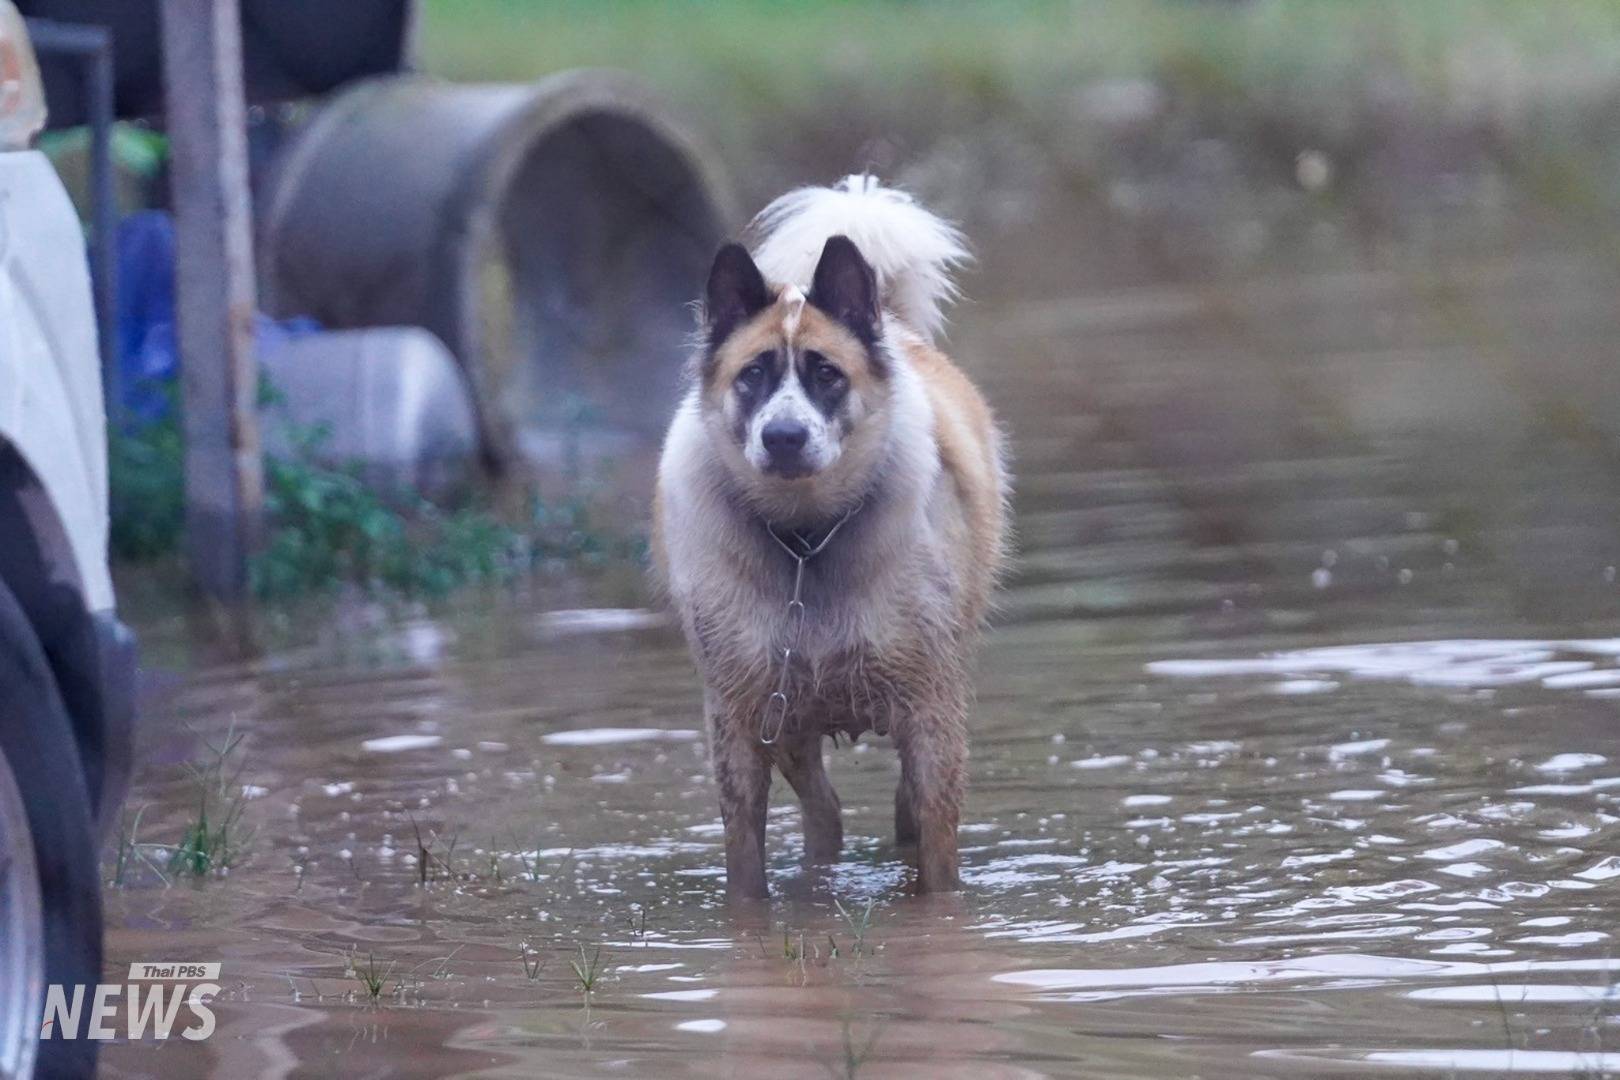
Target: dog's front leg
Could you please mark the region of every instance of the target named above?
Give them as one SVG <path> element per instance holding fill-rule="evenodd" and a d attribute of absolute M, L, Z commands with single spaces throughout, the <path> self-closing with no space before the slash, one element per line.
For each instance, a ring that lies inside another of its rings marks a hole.
<path fill-rule="evenodd" d="M 719 792 L 725 838 L 728 899 L 764 899 L 768 897 L 765 869 L 765 831 L 772 764 L 766 749 L 729 710 L 722 708 L 710 710 L 712 762 Z"/>
<path fill-rule="evenodd" d="M 967 751 L 965 720 L 962 709 L 948 705 L 942 708 L 923 708 L 910 713 L 896 724 L 895 736 L 903 770 L 898 798 L 909 802 L 911 821 L 906 822 L 897 805 L 897 826 L 913 825 L 917 846 L 917 893 L 951 892 L 959 888 L 957 833 L 965 790 Z"/>

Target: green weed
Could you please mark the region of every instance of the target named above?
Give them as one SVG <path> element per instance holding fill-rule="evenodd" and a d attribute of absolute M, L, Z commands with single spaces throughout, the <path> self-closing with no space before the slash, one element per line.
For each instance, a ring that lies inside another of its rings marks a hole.
<path fill-rule="evenodd" d="M 577 959 L 571 959 L 570 964 L 578 988 L 582 994 L 588 995 L 594 991 L 604 971 L 600 964 L 601 954 L 601 944 L 595 945 L 588 957 L 584 944 L 580 943 L 578 947 L 579 955 Z"/>
<path fill-rule="evenodd" d="M 129 882 L 131 873 L 138 864 L 145 866 L 165 884 L 170 882 L 164 870 L 151 856 L 139 839 L 141 822 L 147 807 L 143 806 L 131 817 L 127 813 L 121 816 L 114 858 L 114 866 L 110 883 L 116 887 L 125 887 Z"/>
<path fill-rule="evenodd" d="M 849 910 L 835 897 L 833 901 L 840 917 L 843 921 L 853 940 L 852 953 L 856 956 L 864 956 L 867 950 L 866 938 L 875 904 L 875 899 L 869 899 L 858 917 Z"/>
<path fill-rule="evenodd" d="M 170 848 L 166 867 L 175 874 L 199 877 L 229 870 L 238 859 L 247 838 L 239 827 L 244 801 L 241 777 L 247 763 L 240 753 L 245 736 L 236 732 L 234 718 L 220 743 L 202 740 L 207 753 L 200 761 L 187 762 L 185 767 L 194 782 L 196 811 L 179 844 Z"/>
<path fill-rule="evenodd" d="M 548 501 L 531 492 L 510 512 L 499 512 L 478 502 L 445 509 L 410 490 L 383 491 L 366 482 L 357 466 L 333 466 L 324 459 L 330 432 L 319 426 L 287 427 L 289 454 L 264 460 L 266 540 L 249 565 L 250 588 L 259 598 L 280 600 L 351 586 L 374 595 L 441 596 L 468 585 L 514 583 L 544 564 L 594 565 L 639 559 L 645 543 L 638 537 L 597 524 L 593 501 L 583 495 Z M 165 416 L 140 428 L 109 430 L 110 547 L 114 557 L 137 562 L 177 556 L 185 531 L 184 441 L 178 397 L 170 386 L 160 391 L 168 399 Z M 260 398 L 274 401 L 275 391 L 265 385 Z"/>
<path fill-rule="evenodd" d="M 546 962 L 545 957 L 526 942 L 520 945 L 518 956 L 526 978 L 530 983 L 537 982 Z"/>
<path fill-rule="evenodd" d="M 421 829 L 413 816 L 407 815 L 412 825 L 417 851 L 418 885 L 425 886 L 433 880 L 473 880 L 476 875 L 458 873 L 453 864 L 455 849 L 459 841 L 459 833 L 453 834 L 447 842 L 434 833 L 430 839 L 424 839 Z M 442 845 L 443 854 L 438 853 Z"/>
<path fill-rule="evenodd" d="M 843 1058 L 839 1064 L 841 1068 L 825 1062 L 821 1063 L 831 1076 L 845 1080 L 855 1080 L 869 1058 L 879 1038 L 883 1032 L 886 1022 L 881 1021 L 875 1024 L 863 1045 L 856 1050 L 850 1015 L 846 1013 L 841 1018 L 841 1026 Z"/>
<path fill-rule="evenodd" d="M 393 970 L 394 964 L 391 960 L 385 969 L 379 970 L 374 953 L 368 952 L 367 965 L 362 969 L 357 962 L 357 948 L 348 954 L 347 976 L 356 980 L 365 992 L 369 1004 L 376 1005 L 380 1002 L 386 982 Z"/>
<path fill-rule="evenodd" d="M 185 521 L 184 484 L 184 442 L 176 410 L 172 404 L 166 416 L 139 430 L 110 429 L 108 438 L 109 546 L 113 558 L 128 560 L 150 560 L 178 553 Z"/>

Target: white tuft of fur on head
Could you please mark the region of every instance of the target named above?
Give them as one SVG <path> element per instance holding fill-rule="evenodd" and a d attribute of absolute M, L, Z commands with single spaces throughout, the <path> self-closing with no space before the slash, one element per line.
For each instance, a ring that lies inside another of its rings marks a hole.
<path fill-rule="evenodd" d="M 847 235 L 875 271 L 883 304 L 926 338 L 934 337 L 944 325 L 942 306 L 958 294 L 951 272 L 971 257 L 958 229 L 927 210 L 904 191 L 884 186 L 874 176 L 856 173 L 829 187 L 803 187 L 782 195 L 762 210 L 748 228 L 755 240 L 753 258 L 768 281 L 808 288 L 824 245 L 831 236 Z"/>

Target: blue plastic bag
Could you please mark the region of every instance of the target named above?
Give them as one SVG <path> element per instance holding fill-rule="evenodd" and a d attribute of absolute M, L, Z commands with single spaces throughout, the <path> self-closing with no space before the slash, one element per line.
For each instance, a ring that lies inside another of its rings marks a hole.
<path fill-rule="evenodd" d="M 175 243 L 173 218 L 167 211 L 153 210 L 131 213 L 120 222 L 117 238 L 118 290 L 116 322 L 120 348 L 120 386 L 126 415 L 137 428 L 166 417 L 174 395 L 173 387 L 179 371 L 179 357 L 175 323 Z M 301 317 L 278 321 L 259 313 L 255 321 L 256 349 L 261 359 L 271 356 L 280 342 L 320 330 L 315 320 Z"/>

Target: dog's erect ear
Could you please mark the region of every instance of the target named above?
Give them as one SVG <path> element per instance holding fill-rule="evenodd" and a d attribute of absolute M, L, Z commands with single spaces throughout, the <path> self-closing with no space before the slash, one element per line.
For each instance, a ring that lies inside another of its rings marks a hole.
<path fill-rule="evenodd" d="M 728 243 L 718 250 L 711 268 L 706 291 L 706 313 L 710 350 L 716 348 L 740 325 L 769 305 L 770 297 L 764 278 L 746 249 L 738 243 Z"/>
<path fill-rule="evenodd" d="M 880 315 L 877 281 L 873 270 L 850 238 L 836 234 L 827 240 L 814 273 L 809 301 L 839 321 L 867 346 L 873 345 L 878 338 Z"/>

